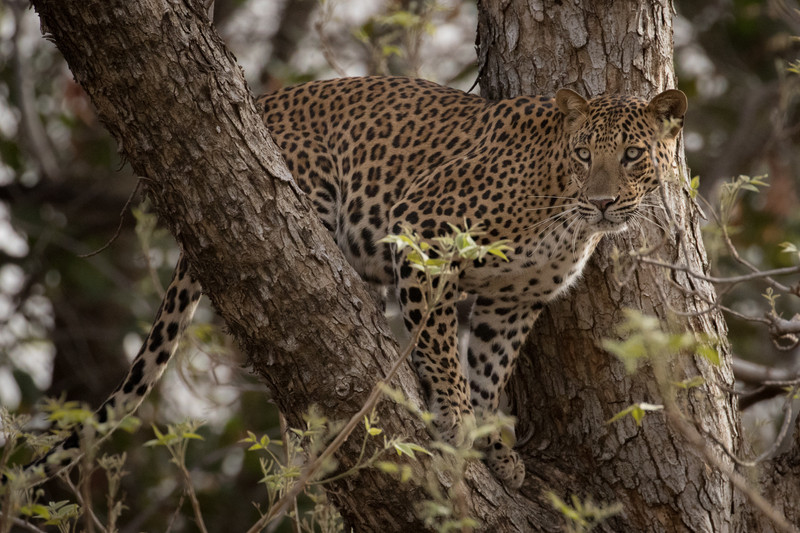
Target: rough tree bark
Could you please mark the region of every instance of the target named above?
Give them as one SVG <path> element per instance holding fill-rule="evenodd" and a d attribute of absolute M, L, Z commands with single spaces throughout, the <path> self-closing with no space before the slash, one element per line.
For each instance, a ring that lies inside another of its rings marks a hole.
<path fill-rule="evenodd" d="M 39 16 L 136 172 L 148 178 L 149 193 L 160 216 L 182 245 L 207 293 L 292 426 L 301 426 L 301 416 L 314 403 L 330 418 L 347 418 L 360 408 L 371 387 L 398 357 L 396 346 L 365 288 L 311 212 L 308 201 L 295 187 L 255 110 L 240 70 L 207 20 L 203 2 L 188 0 L 33 0 Z M 525 447 L 531 476 L 520 494 L 506 492 L 479 461 L 469 464 L 462 493 L 465 512 L 481 521 L 486 532 L 560 530 L 560 517 L 542 497 L 542 487 L 625 503 L 626 514 L 610 528 L 618 530 L 723 530 L 734 523 L 734 494 L 724 479 L 712 471 L 702 471 L 702 462 L 660 418 L 652 417 L 641 430 L 624 424 L 607 427 L 601 423 L 617 408 L 636 400 L 658 400 L 647 377 L 626 378 L 616 363 L 593 349 L 592 340 L 607 333 L 608 316 L 569 313 L 576 300 L 565 301 L 566 311 L 554 311 L 543 320 L 545 330 L 533 343 L 543 353 L 524 361 L 521 375 L 543 387 L 543 393 L 517 385 L 517 396 L 545 417 L 523 417 L 523 430 L 534 426 L 533 437 Z M 407 532 L 427 529 L 413 510 L 425 496 L 422 480 L 432 464 L 425 457 L 411 463 L 415 476 L 405 484 L 373 470 L 363 470 L 334 484 L 329 493 L 355 531 Z M 506 54 L 529 40 L 550 7 L 536 13 L 520 3 L 503 2 L 506 12 L 482 5 L 482 39 L 486 68 L 510 92 L 533 92 L 526 61 L 487 54 L 496 45 Z M 590 64 L 601 73 L 584 86 L 589 94 L 615 88 L 635 90 L 647 97 L 669 81 L 663 62 L 670 53 L 659 47 L 659 62 L 639 64 L 640 58 L 617 59 L 592 51 Z M 637 276 L 637 291 L 622 291 L 607 281 L 608 261 L 601 259 L 586 279 L 595 290 L 582 292 L 581 306 L 596 302 L 612 316 L 622 305 L 661 309 L 644 275 Z M 610 50 L 618 41 L 653 54 L 641 44 L 646 36 L 651 48 L 670 43 L 670 5 L 638 7 L 631 2 L 627 10 L 645 9 L 635 25 L 619 22 L 617 31 L 601 34 Z M 736 419 L 728 397 L 701 394 L 686 401 L 707 427 L 728 442 L 735 443 Z M 402 408 L 385 401 L 378 408 L 382 426 L 389 435 L 404 435 L 425 445 L 429 439 L 422 425 Z M 702 374 L 713 383 L 730 383 L 730 372 L 688 359 L 686 375 Z M 417 380 L 406 364 L 393 383 L 415 402 L 419 402 Z M 576 25 L 594 29 L 577 44 L 589 42 L 605 27 L 598 13 L 583 23 L 581 18 L 564 20 L 568 31 Z M 336 456 L 341 469 L 352 466 L 360 447 L 359 433 Z M 555 349 L 548 337 L 570 339 L 555 359 Z M 692 221 L 686 203 L 674 199 L 677 214 Z M 696 331 L 710 331 L 705 317 L 690 321 Z M 454 480 L 438 476 L 443 489 L 451 488 Z M 618 65 L 639 65 L 633 74 Z M 534 59 L 546 49 L 520 55 Z M 551 43 L 561 42 L 557 35 L 544 34 Z M 550 56 L 567 57 L 559 46 Z M 559 452 L 569 447 L 574 451 L 566 458 Z M 713 322 L 724 337 L 724 324 Z M 500 63 L 511 73 L 502 77 Z"/>
<path fill-rule="evenodd" d="M 611 425 L 604 423 L 623 408 L 636 402 L 663 403 L 650 367 L 629 377 L 620 362 L 600 348 L 601 340 L 612 336 L 625 308 L 637 309 L 689 331 L 721 339 L 719 368 L 698 357 L 682 356 L 670 362 L 670 370 L 677 380 L 702 375 L 707 385 L 681 397 L 681 408 L 696 424 L 738 454 L 741 447 L 740 421 L 735 398 L 729 393 L 733 384 L 724 318 L 717 312 L 695 314 L 709 305 L 685 292 L 693 290 L 707 301 L 715 301 L 714 287 L 681 274 L 641 268 L 621 285 L 614 283 L 613 248 L 626 249 L 660 241 L 660 231 L 651 224 L 642 226 L 642 234 L 604 240 L 587 269 L 583 281 L 566 297 L 543 313 L 528 343 L 512 384 L 512 400 L 519 418 L 518 433 L 525 440 L 526 463 L 536 486 L 552 487 L 563 497 L 574 494 L 623 503 L 623 515 L 604 524 L 603 530 L 618 531 L 772 531 L 772 524 L 749 507 L 728 478 L 715 469 L 662 413 L 648 416 L 640 428 L 631 419 Z M 589 97 L 609 92 L 623 92 L 647 98 L 674 86 L 672 24 L 674 8 L 670 0 L 573 2 L 511 0 L 507 2 L 479 2 L 479 50 L 482 92 L 491 99 L 527 94 L 553 94 L 559 87 L 569 87 Z M 667 262 L 687 265 L 702 273 L 708 265 L 701 237 L 697 210 L 693 209 L 684 185 L 667 187 L 668 205 L 684 232 L 685 246 L 678 246 L 674 232 L 659 254 Z M 790 498 L 776 496 L 784 510 L 797 517 L 787 504 Z M 768 488 L 780 494 L 781 481 L 771 479 Z M 731 461 L 715 449 L 720 461 L 732 468 Z M 680 168 L 685 170 L 682 148 L 677 155 Z M 796 465 L 796 455 L 779 463 Z M 692 315 L 679 318 L 670 308 Z"/>

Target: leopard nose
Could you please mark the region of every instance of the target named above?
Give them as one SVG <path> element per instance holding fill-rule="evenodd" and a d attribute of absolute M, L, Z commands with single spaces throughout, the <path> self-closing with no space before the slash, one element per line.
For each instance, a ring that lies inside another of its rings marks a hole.
<path fill-rule="evenodd" d="M 605 213 L 609 206 L 615 203 L 618 199 L 618 197 L 597 197 L 593 198 L 589 198 L 588 201 L 598 209 L 601 213 Z"/>

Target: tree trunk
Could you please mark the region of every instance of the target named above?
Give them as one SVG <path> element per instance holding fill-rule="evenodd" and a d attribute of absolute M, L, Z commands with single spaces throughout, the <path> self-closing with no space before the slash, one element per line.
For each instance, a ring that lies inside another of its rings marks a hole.
<path fill-rule="evenodd" d="M 619 283 L 612 261 L 614 247 L 625 250 L 660 241 L 660 231 L 650 223 L 624 237 L 604 239 L 585 272 L 584 279 L 566 298 L 549 307 L 536 324 L 511 384 L 512 403 L 519 418 L 517 432 L 525 442 L 523 451 L 534 486 L 553 489 L 563 499 L 573 494 L 598 501 L 623 503 L 623 514 L 601 526 L 608 531 L 773 531 L 761 514 L 754 515 L 728 477 L 720 473 L 662 412 L 648 415 L 640 428 L 630 419 L 607 425 L 614 414 L 635 402 L 664 403 L 651 366 L 628 376 L 621 362 L 600 348 L 602 339 L 612 337 L 626 307 L 639 310 L 679 329 L 720 339 L 721 364 L 715 367 L 701 357 L 684 355 L 669 361 L 669 371 L 675 381 L 701 375 L 707 384 L 688 394 L 678 395 L 681 409 L 695 425 L 738 453 L 740 447 L 740 422 L 735 398 L 729 392 L 733 387 L 726 324 L 719 312 L 700 313 L 709 305 L 686 295 L 691 290 L 707 301 L 716 301 L 714 287 L 681 274 L 643 267 Z M 569 87 L 589 97 L 618 91 L 648 98 L 665 89 L 674 87 L 672 26 L 673 6 L 670 0 L 574 2 L 552 0 L 536 3 L 513 0 L 501 3 L 479 2 L 479 56 L 481 60 L 481 88 L 490 99 L 526 94 L 553 94 L 559 87 Z M 681 180 L 666 189 L 669 207 L 683 232 L 685 246 L 679 246 L 674 231 L 659 254 L 664 261 L 689 266 L 696 272 L 705 272 L 708 264 L 701 237 L 698 214 L 688 197 L 683 149 L 677 155 Z M 718 448 L 711 450 L 727 469 L 734 465 Z M 690 314 L 681 318 L 669 309 Z"/>

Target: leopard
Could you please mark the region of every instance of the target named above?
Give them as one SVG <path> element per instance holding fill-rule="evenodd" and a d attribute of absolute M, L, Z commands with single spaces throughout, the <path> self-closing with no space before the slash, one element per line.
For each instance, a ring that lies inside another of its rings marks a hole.
<path fill-rule="evenodd" d="M 499 429 L 473 443 L 467 429 L 495 414 L 524 342 L 546 304 L 565 294 L 578 278 L 603 236 L 625 231 L 673 167 L 677 141 L 687 108 L 687 97 L 678 89 L 669 89 L 648 100 L 626 95 L 604 95 L 588 99 L 569 89 L 559 89 L 554 96 L 523 96 L 495 101 L 417 78 L 370 76 L 307 82 L 255 98 L 255 103 L 296 184 L 310 199 L 322 224 L 332 235 L 342 254 L 366 282 L 394 288 L 406 331 L 419 331 L 410 357 L 437 436 L 452 445 L 481 447 L 486 465 L 504 485 L 518 490 L 525 480 L 525 465 L 510 441 Z M 181 334 L 191 320 L 203 290 L 185 256 L 181 256 L 150 331 L 125 377 L 95 415 L 103 423 L 113 413 L 132 413 L 157 382 L 177 348 Z M 474 237 L 479 244 L 506 243 L 505 257 L 491 255 L 478 259 L 455 259 L 454 275 L 436 279 L 441 299 L 432 311 L 423 290 L 425 274 L 411 264 L 409 251 L 383 239 L 407 231 L 428 242 L 449 234 L 453 227 L 483 228 Z M 35 464 L 67 466 L 80 446 L 81 427 Z M 466 354 L 458 354 L 458 303 L 465 293 L 473 297 Z"/>

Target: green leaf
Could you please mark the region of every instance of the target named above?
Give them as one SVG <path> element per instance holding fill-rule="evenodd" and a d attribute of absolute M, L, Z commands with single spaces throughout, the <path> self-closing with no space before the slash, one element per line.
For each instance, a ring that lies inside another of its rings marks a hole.
<path fill-rule="evenodd" d="M 651 404 L 642 402 L 640 403 L 634 404 L 624 409 L 616 414 L 605 423 L 609 424 L 613 423 L 629 415 L 633 417 L 637 425 L 640 426 L 643 419 L 647 412 L 652 411 L 657 411 L 663 409 L 664 405 Z"/>
<path fill-rule="evenodd" d="M 705 379 L 701 376 L 695 376 L 679 382 L 673 382 L 673 385 L 679 388 L 685 389 L 689 389 L 699 387 L 706 383 Z"/>
<path fill-rule="evenodd" d="M 393 474 L 397 474 L 400 470 L 400 466 L 394 462 L 386 461 L 379 461 L 374 464 L 378 469 L 386 473 Z"/>
<path fill-rule="evenodd" d="M 668 335 L 666 338 L 666 346 L 670 353 L 676 353 L 693 347 L 696 343 L 694 336 L 688 333 L 683 334 L 678 334 Z"/>
<path fill-rule="evenodd" d="M 643 339 L 641 336 L 635 336 L 623 341 L 619 341 L 608 339 L 602 340 L 602 346 L 605 350 L 619 358 L 624 364 L 629 373 L 636 370 L 639 360 L 648 357 L 648 351 Z"/>
<path fill-rule="evenodd" d="M 39 518 L 46 519 L 50 519 L 51 516 L 48 507 L 40 504 L 32 504 L 20 507 L 20 513 L 21 513 L 27 516 L 33 516 Z"/>
<path fill-rule="evenodd" d="M 663 405 L 659 405 L 646 403 L 639 403 L 636 409 L 634 409 L 632 415 L 638 425 L 641 425 L 641 422 L 645 415 L 646 411 L 656 411 L 661 410 L 665 407 Z"/>
<path fill-rule="evenodd" d="M 425 260 L 424 264 L 427 266 L 438 267 L 442 267 L 447 265 L 451 262 L 444 259 L 438 258 L 430 258 Z"/>
<path fill-rule="evenodd" d="M 453 512 L 451 508 L 435 501 L 431 500 L 428 500 L 423 502 L 425 509 L 424 514 L 430 516 L 435 516 L 442 517 L 451 516 Z"/>
<path fill-rule="evenodd" d="M 415 457 L 414 451 L 410 448 L 409 448 L 407 443 L 398 442 L 394 444 L 394 447 L 398 453 L 398 455 L 406 455 L 413 458 Z"/>
<path fill-rule="evenodd" d="M 376 436 L 382 433 L 382 429 L 381 429 L 377 427 L 373 427 L 370 422 L 368 417 L 365 415 L 364 417 L 365 427 L 369 435 L 374 436 Z"/>
<path fill-rule="evenodd" d="M 380 17 L 378 18 L 379 22 L 388 25 L 394 25 L 403 28 L 411 28 L 420 24 L 421 20 L 422 20 L 420 16 L 410 11 L 400 10 L 389 15 Z"/>
<path fill-rule="evenodd" d="M 431 452 L 422 446 L 414 443 L 409 443 L 408 446 L 415 451 L 431 456 L 433 455 Z"/>
<path fill-rule="evenodd" d="M 697 346 L 697 354 L 706 359 L 710 362 L 715 366 L 720 366 L 720 357 L 718 351 L 713 346 L 706 344 L 701 344 Z"/>
<path fill-rule="evenodd" d="M 458 250 L 461 251 L 468 248 L 473 248 L 477 246 L 477 244 L 469 233 L 464 233 L 459 231 L 454 240 L 455 245 Z"/>
<path fill-rule="evenodd" d="M 429 411 L 423 411 L 419 413 L 419 415 L 421 419 L 425 424 L 429 424 L 433 422 L 435 418 L 435 415 Z"/>
<path fill-rule="evenodd" d="M 489 248 L 488 253 L 496 256 L 501 258 L 502 259 L 507 262 L 509 261 L 508 257 L 504 254 L 503 249 L 508 249 L 510 250 L 511 248 L 506 246 L 502 246 L 499 248 Z"/>
<path fill-rule="evenodd" d="M 401 469 L 401 475 L 400 480 L 403 484 L 404 483 L 410 480 L 412 476 L 413 472 L 410 466 L 408 465 L 403 465 Z"/>
<path fill-rule="evenodd" d="M 424 453 L 428 455 L 432 455 L 432 453 L 423 447 L 414 443 L 396 442 L 393 447 L 398 451 L 398 455 L 406 455 L 412 458 L 415 458 L 415 452 Z"/>
<path fill-rule="evenodd" d="M 546 494 L 551 503 L 552 506 L 566 518 L 576 523 L 584 526 L 584 527 L 588 525 L 584 518 L 580 514 L 580 513 L 571 507 L 562 500 L 553 492 L 547 492 Z"/>
<path fill-rule="evenodd" d="M 132 415 L 125 416 L 119 423 L 118 427 L 123 430 L 129 433 L 133 433 L 138 430 L 142 423 L 140 419 Z"/>
<path fill-rule="evenodd" d="M 144 446 L 150 447 L 160 445 L 165 445 L 165 437 L 153 423 L 152 427 L 153 431 L 156 436 L 156 439 L 152 439 L 145 442 Z"/>
<path fill-rule="evenodd" d="M 407 260 L 413 263 L 420 265 L 426 265 L 430 259 L 427 255 L 421 252 L 416 251 L 408 252 Z"/>
<path fill-rule="evenodd" d="M 700 180 L 699 176 L 695 176 L 691 179 L 690 186 L 690 198 L 695 199 L 699 191 Z"/>
<path fill-rule="evenodd" d="M 388 57 L 392 56 L 403 57 L 404 55 L 403 51 L 400 47 L 393 45 L 383 45 L 381 51 L 383 56 Z"/>
<path fill-rule="evenodd" d="M 245 443 L 243 444 L 251 443 L 251 445 L 246 451 L 253 451 L 257 450 L 266 449 L 269 445 L 271 441 L 267 435 L 263 435 L 260 439 L 251 431 L 247 430 L 248 437 L 240 440 L 239 443 Z"/>

